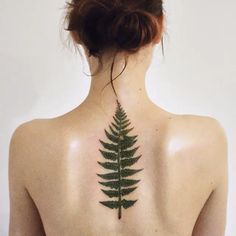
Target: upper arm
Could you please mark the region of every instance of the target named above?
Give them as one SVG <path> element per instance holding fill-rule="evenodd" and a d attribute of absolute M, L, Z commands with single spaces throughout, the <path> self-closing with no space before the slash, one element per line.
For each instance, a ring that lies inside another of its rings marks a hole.
<path fill-rule="evenodd" d="M 193 232 L 193 236 L 223 236 L 225 231 L 226 216 L 227 200 L 227 164 L 227 140 L 223 129 L 216 119 L 211 122 L 211 136 L 209 136 L 209 141 L 208 145 L 211 150 L 211 167 L 213 171 L 213 175 L 215 179 L 215 185 L 209 197 L 201 211 L 194 228 Z"/>
<path fill-rule="evenodd" d="M 36 206 L 33 200 L 24 185 L 24 181 L 27 171 L 25 167 L 25 162 L 27 161 L 27 157 L 30 153 L 30 145 L 27 141 L 30 139 L 30 135 L 28 131 L 28 125 L 27 123 L 18 127 L 15 131 L 11 139 L 10 145 L 9 156 L 9 186 L 10 208 L 10 217 L 9 232 L 9 236 L 28 236 L 35 235 L 39 236 L 45 234 L 40 216 Z"/>

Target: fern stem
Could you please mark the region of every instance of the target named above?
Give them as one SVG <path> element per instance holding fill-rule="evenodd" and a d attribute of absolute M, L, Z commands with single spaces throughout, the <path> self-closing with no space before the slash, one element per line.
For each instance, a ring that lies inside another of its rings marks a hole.
<path fill-rule="evenodd" d="M 121 199 L 122 201 L 121 196 L 121 178 L 120 163 L 120 148 L 118 151 L 118 168 L 119 182 L 119 187 L 118 191 L 119 195 L 119 202 L 118 215 L 118 219 L 121 219 Z"/>
<path fill-rule="evenodd" d="M 118 163 L 118 168 L 119 184 L 118 195 L 119 195 L 118 199 L 119 203 L 118 214 L 118 219 L 121 219 L 122 214 L 121 210 L 122 212 L 121 202 L 122 198 L 121 200 L 121 172 L 120 157 L 120 135 L 121 125 L 121 121 L 119 118 L 119 134 L 118 139 L 119 137 L 118 146 L 118 159 L 117 157 Z M 119 107 L 118 109 L 120 110 Z"/>

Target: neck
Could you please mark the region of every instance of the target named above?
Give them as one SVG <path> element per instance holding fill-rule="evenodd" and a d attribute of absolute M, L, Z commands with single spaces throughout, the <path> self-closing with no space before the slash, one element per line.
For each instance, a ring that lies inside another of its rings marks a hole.
<path fill-rule="evenodd" d="M 136 105 L 146 106 L 152 103 L 147 94 L 145 84 L 146 73 L 151 61 L 152 57 L 153 48 L 154 47 L 150 46 L 140 50 L 137 54 L 129 56 L 126 68 L 124 70 L 125 64 L 124 55 L 119 54 L 115 57 L 112 76 L 115 93 L 112 87 L 110 76 L 111 76 L 111 69 L 113 58 L 112 54 L 107 54 L 103 58 L 103 66 L 99 73 L 92 75 L 91 85 L 89 93 L 86 101 L 92 102 L 101 107 L 107 111 L 114 110 L 114 106 L 116 106 L 116 100 L 125 105 L 134 109 L 140 110 L 140 106 Z M 98 63 L 97 59 L 93 57 L 87 58 L 89 63 L 90 71 L 92 74 L 96 71 Z M 114 80 L 114 78 L 122 72 L 122 74 Z"/>

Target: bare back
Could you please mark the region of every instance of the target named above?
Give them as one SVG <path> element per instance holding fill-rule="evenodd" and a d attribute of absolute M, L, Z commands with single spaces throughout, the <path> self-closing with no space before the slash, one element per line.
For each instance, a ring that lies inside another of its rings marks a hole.
<path fill-rule="evenodd" d="M 133 147 L 139 147 L 133 157 L 141 156 L 130 168 L 134 170 L 143 170 L 131 175 L 131 179 L 140 180 L 133 186 L 135 190 L 121 197 L 127 200 L 137 200 L 131 207 L 121 208 L 121 218 L 118 220 L 118 209 L 104 206 L 100 201 L 110 201 L 116 199 L 108 196 L 102 190 L 113 190 L 101 185 L 102 178 L 96 174 L 106 174 L 109 170 L 98 164 L 106 161 L 99 149 L 104 149 L 100 140 L 109 142 L 104 129 L 110 132 L 109 125 L 114 122 L 115 108 L 113 114 L 107 114 L 83 104 L 74 110 L 62 116 L 52 119 L 34 120 L 19 127 L 12 138 L 10 154 L 10 172 L 11 210 L 10 235 L 35 235 L 60 236 L 115 236 L 147 236 L 158 235 L 162 236 L 223 235 L 224 227 L 226 192 L 225 138 L 219 125 L 213 118 L 187 115 L 175 115 L 162 110 L 154 106 L 146 111 L 141 108 L 139 114 L 132 112 L 132 108 L 122 105 L 133 128 L 128 135 L 137 135 L 137 141 Z M 21 230 L 23 234 L 13 234 Z"/>

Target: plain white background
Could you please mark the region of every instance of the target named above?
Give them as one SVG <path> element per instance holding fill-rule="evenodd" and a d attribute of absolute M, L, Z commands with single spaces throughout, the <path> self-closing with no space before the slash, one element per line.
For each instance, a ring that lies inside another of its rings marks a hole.
<path fill-rule="evenodd" d="M 167 20 L 165 40 L 165 58 L 162 57 L 160 45 L 156 49 L 152 64 L 147 75 L 146 85 L 150 98 L 157 104 L 167 110 L 177 113 L 184 113 L 213 116 L 220 121 L 228 136 L 229 152 L 229 197 L 226 236 L 232 236 L 236 235 L 236 136 L 236 47 L 236 30 L 235 26 L 236 18 L 235 14 L 236 4 L 235 0 L 197 0 L 166 0 L 165 5 Z M 62 26 L 64 0 L 44 0 L 38 1 L 24 0 L 18 1 L 0 0 L 0 137 L 0 236 L 7 236 L 9 217 L 8 180 L 8 145 L 13 131 L 21 123 L 36 118 L 45 118 L 60 115 L 72 109 L 81 103 L 87 95 L 91 79 L 82 72 L 89 73 L 86 61 L 81 61 L 79 54 L 75 54 L 63 45 L 63 41 L 66 37 L 65 32 L 61 37 L 60 30 Z"/>

